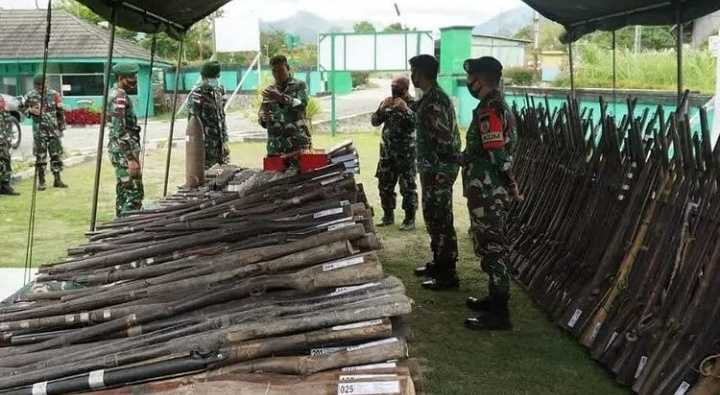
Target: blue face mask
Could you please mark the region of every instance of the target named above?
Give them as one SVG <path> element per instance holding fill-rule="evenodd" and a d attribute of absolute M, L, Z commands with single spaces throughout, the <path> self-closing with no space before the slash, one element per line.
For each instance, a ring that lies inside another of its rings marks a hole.
<path fill-rule="evenodd" d="M 219 82 L 218 79 L 208 79 L 208 85 L 214 88 L 219 86 Z"/>

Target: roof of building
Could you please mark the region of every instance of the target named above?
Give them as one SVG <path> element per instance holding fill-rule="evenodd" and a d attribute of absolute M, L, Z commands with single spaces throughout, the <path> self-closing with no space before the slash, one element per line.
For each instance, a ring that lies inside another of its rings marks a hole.
<path fill-rule="evenodd" d="M 532 43 L 532 41 L 528 40 L 509 37 L 500 36 L 484 34 L 474 34 L 471 36 L 475 37 L 488 38 L 496 40 L 500 40 L 516 42 L 525 43 Z"/>
<path fill-rule="evenodd" d="M 62 10 L 53 10 L 51 25 L 51 37 L 49 47 L 49 59 L 83 59 L 94 58 L 105 59 L 108 53 L 109 31 L 103 27 L 97 26 L 74 16 Z M 0 9 L 0 60 L 42 59 L 44 50 L 44 43 L 46 31 L 46 10 L 6 10 Z M 113 54 L 114 58 L 129 58 L 139 60 L 149 61 L 150 57 L 149 51 L 130 41 L 116 36 Z"/>

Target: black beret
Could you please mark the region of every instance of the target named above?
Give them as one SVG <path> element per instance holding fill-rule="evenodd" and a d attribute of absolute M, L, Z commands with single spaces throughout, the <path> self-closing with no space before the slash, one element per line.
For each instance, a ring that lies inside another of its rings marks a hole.
<path fill-rule="evenodd" d="M 409 61 L 410 66 L 416 68 L 423 70 L 436 70 L 439 68 L 439 64 L 437 60 L 434 56 L 426 54 L 421 54 L 411 58 Z"/>
<path fill-rule="evenodd" d="M 201 76 L 205 78 L 214 78 L 219 76 L 221 71 L 221 66 L 219 62 L 215 61 L 211 61 L 204 63 L 201 69 Z"/>
<path fill-rule="evenodd" d="M 502 64 L 495 58 L 490 56 L 483 56 L 483 57 L 467 59 L 463 65 L 464 70 L 469 74 L 477 72 L 493 73 L 501 76 L 503 68 Z"/>

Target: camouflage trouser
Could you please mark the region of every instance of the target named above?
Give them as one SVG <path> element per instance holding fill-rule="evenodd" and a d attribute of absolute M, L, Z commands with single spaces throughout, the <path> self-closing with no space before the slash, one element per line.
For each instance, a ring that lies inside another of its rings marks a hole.
<path fill-rule="evenodd" d="M 11 157 L 10 146 L 0 145 L 0 185 L 9 183 L 11 179 L 12 172 L 11 161 Z"/>
<path fill-rule="evenodd" d="M 490 295 L 503 298 L 508 298 L 510 289 L 510 275 L 507 264 L 507 258 L 509 247 L 506 231 L 507 205 L 509 199 L 507 190 L 503 187 L 497 187 L 490 185 L 483 185 L 480 180 L 469 180 L 466 190 L 467 203 L 471 221 L 470 231 L 476 256 L 480 257 L 482 269 L 489 276 L 489 291 Z"/>
<path fill-rule="evenodd" d="M 63 164 L 62 159 L 64 151 L 60 138 L 56 136 L 38 135 L 34 138 L 33 152 L 36 158 L 36 165 L 39 169 L 44 170 L 48 162 L 48 158 L 49 156 L 51 171 L 54 173 L 60 173 L 63 169 Z"/>
<path fill-rule="evenodd" d="M 129 211 L 141 209 L 144 196 L 144 190 L 142 178 L 136 179 L 131 177 L 128 172 L 128 168 L 114 163 L 117 182 L 116 187 L 116 216 L 119 217 L 124 216 Z"/>
<path fill-rule="evenodd" d="M 268 131 L 267 152 L 268 155 L 291 153 L 303 149 L 308 149 L 311 145 L 311 141 L 309 133 L 306 128 L 301 128 L 291 135 L 279 134 L 281 135 Z"/>
<path fill-rule="evenodd" d="M 457 239 L 454 226 L 453 205 L 453 185 L 457 177 L 457 173 L 453 174 L 421 173 L 420 178 L 422 190 L 422 209 L 426 227 L 431 239 L 431 248 L 433 255 L 433 261 L 437 270 L 437 277 L 450 276 L 454 274 L 458 254 Z"/>
<path fill-rule="evenodd" d="M 205 168 L 206 170 L 217 164 L 227 164 L 230 162 L 229 153 L 229 149 L 225 140 L 219 131 L 212 129 L 207 129 L 204 134 L 205 152 Z"/>
<path fill-rule="evenodd" d="M 381 155 L 375 176 L 378 180 L 379 193 L 382 207 L 384 211 L 393 211 L 396 206 L 396 199 L 395 186 L 399 183 L 400 192 L 403 198 L 402 205 L 403 210 L 410 212 L 416 212 L 418 203 L 416 178 L 416 174 L 415 158 L 411 156 L 406 158 L 394 157 L 390 157 L 384 154 L 384 147 L 381 146 Z"/>

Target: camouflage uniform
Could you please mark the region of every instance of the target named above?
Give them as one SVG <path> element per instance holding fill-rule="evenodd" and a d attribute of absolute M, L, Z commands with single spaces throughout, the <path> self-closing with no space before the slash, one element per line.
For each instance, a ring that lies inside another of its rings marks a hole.
<path fill-rule="evenodd" d="M 450 98 L 436 83 L 424 95 L 416 105 L 417 123 L 417 165 L 421 180 L 423 214 L 427 230 L 430 235 L 434 266 L 433 271 L 435 279 L 447 280 L 455 277 L 455 267 L 458 255 L 457 240 L 454 224 L 452 201 L 453 197 L 453 185 L 456 181 L 459 170 L 458 162 L 461 144 L 454 108 Z"/>
<path fill-rule="evenodd" d="M 267 155 L 288 153 L 311 148 L 311 137 L 305 119 L 305 112 L 308 101 L 305 82 L 290 77 L 286 82 L 284 87 L 276 85 L 270 87 L 276 89 L 285 96 L 286 103 L 271 102 L 262 104 L 259 114 L 259 124 L 268 130 Z M 263 115 L 266 110 L 272 111 L 272 118 L 269 122 L 265 122 Z"/>
<path fill-rule="evenodd" d="M 473 120 L 467 131 L 466 148 L 464 152 L 463 185 L 471 221 L 470 233 L 473 241 L 474 251 L 477 256 L 482 258 L 481 264 L 484 271 L 488 274 L 490 295 L 502 299 L 509 299 L 510 279 L 507 257 L 509 247 L 506 233 L 507 205 L 509 201 L 509 193 L 515 182 L 511 171 L 512 163 L 511 153 L 514 141 L 514 118 L 504 101 L 499 91 L 493 91 L 481 100 L 473 113 Z M 490 150 L 483 147 L 483 133 L 501 133 L 502 142 L 499 148 Z"/>
<path fill-rule="evenodd" d="M 205 150 L 205 170 L 216 164 L 229 164 L 229 150 L 227 145 L 228 139 L 224 106 L 224 98 L 225 92 L 223 87 L 213 87 L 206 83 L 203 84 L 193 89 L 191 93 L 191 99 L 188 103 L 188 111 L 191 116 L 196 115 L 203 126 Z"/>
<path fill-rule="evenodd" d="M 12 172 L 11 161 L 11 144 L 13 129 L 12 131 L 11 119 L 11 115 L 0 107 L 0 186 L 10 184 Z"/>
<path fill-rule="evenodd" d="M 47 165 L 49 156 L 51 170 L 57 177 L 63 169 L 62 157 L 64 152 L 61 140 L 62 133 L 65 129 L 64 109 L 62 107 L 62 101 L 59 93 L 49 88 L 46 95 L 47 99 L 46 106 L 41 116 L 30 113 L 33 123 L 33 136 L 34 140 L 33 151 L 36 158 L 36 167 L 43 176 Z M 41 93 L 34 89 L 25 96 L 26 107 L 30 107 L 40 105 L 41 99 Z"/>
<path fill-rule="evenodd" d="M 395 186 L 399 180 L 400 192 L 403 197 L 402 208 L 407 212 L 414 213 L 417 209 L 416 156 L 415 114 L 412 110 L 404 111 L 394 108 L 378 109 L 372 116 L 371 121 L 372 125 L 377 127 L 384 123 L 380 148 L 380 157 L 375 176 L 378 178 L 379 191 L 382 207 L 385 212 L 392 212 L 396 206 Z M 414 108 L 416 101 L 409 97 L 404 99 L 410 108 Z"/>
<path fill-rule="evenodd" d="M 111 117 L 112 124 L 109 137 L 108 150 L 111 162 L 114 166 L 117 181 L 116 190 L 116 213 L 118 217 L 124 215 L 128 211 L 141 209 L 144 192 L 142 177 L 136 178 L 131 177 L 128 170 L 128 162 L 132 160 L 139 161 L 141 148 L 140 135 L 140 128 L 137 123 L 137 118 L 133 108 L 133 104 L 128 95 L 123 89 L 115 87 L 112 93 L 108 112 Z"/>

